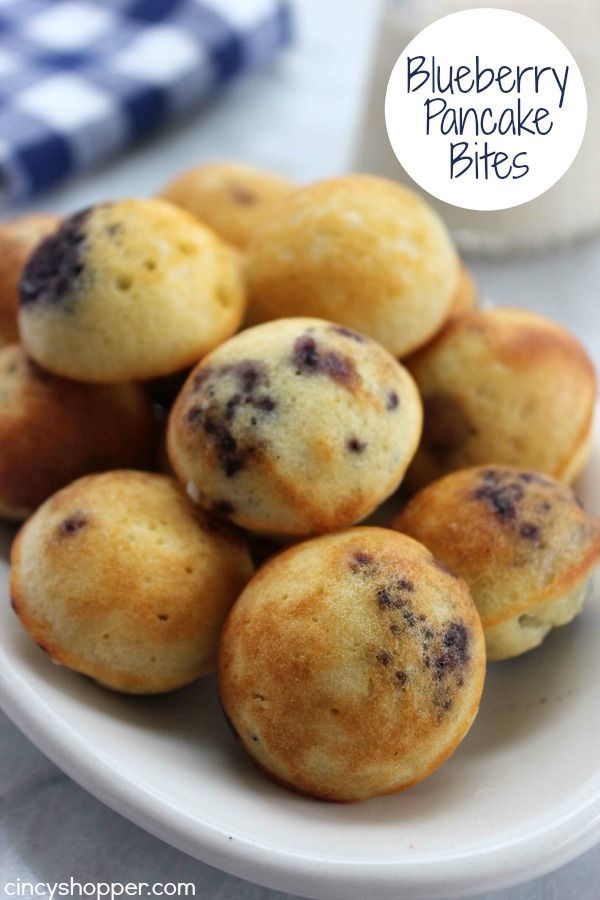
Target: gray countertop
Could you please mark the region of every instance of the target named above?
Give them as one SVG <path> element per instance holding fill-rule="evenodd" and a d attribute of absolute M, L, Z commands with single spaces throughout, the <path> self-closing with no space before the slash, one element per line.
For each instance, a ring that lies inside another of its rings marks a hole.
<path fill-rule="evenodd" d="M 353 140 L 379 3 L 368 0 L 301 0 L 297 46 L 275 65 L 237 84 L 201 114 L 133 152 L 45 197 L 40 206 L 66 211 L 106 197 L 156 191 L 173 173 L 200 158 L 239 158 L 286 172 L 302 181 L 343 171 L 351 165 Z M 190 881 L 196 884 L 196 896 L 209 900 L 279 900 L 286 896 L 243 882 L 196 861 L 158 841 L 99 803 L 65 776 L 24 738 L 6 717 L 0 713 L 0 884 L 18 879 L 49 882 L 66 880 L 131 882 Z M 600 366 L 600 242 L 596 239 L 543 256 L 499 262 L 469 261 L 485 295 L 500 304 L 521 305 L 552 315 L 577 333 Z M 520 887 L 484 896 L 488 900 L 597 900 L 600 892 L 600 850 L 599 846 L 557 872 Z"/>

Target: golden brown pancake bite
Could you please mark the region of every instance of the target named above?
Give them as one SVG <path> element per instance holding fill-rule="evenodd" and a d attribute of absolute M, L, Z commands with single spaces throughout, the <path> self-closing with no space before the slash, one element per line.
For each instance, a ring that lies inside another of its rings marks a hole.
<path fill-rule="evenodd" d="M 539 645 L 554 626 L 566 624 L 581 611 L 592 575 L 600 557 L 600 520 L 587 514 L 571 490 L 549 477 L 510 467 L 494 465 L 455 472 L 431 484 L 415 495 L 393 523 L 394 527 L 422 542 L 453 571 L 465 578 L 483 623 L 489 659 L 502 659 L 517 655 Z"/>
<path fill-rule="evenodd" d="M 182 210 L 160 199 L 124 199 L 91 207 L 68 218 L 57 232 L 41 243 L 27 263 L 21 283 L 19 323 L 22 341 L 29 355 L 45 368 L 57 374 L 77 380 L 103 383 L 157 378 L 191 366 L 238 328 L 245 310 L 245 296 L 237 252 Z"/>
<path fill-rule="evenodd" d="M 19 519 L 24 518 L 57 490 L 80 476 L 107 469 L 133 466 L 141 468 L 152 467 L 155 461 L 155 432 L 149 400 L 141 386 L 127 383 L 106 386 L 77 383 L 50 374 L 28 359 L 20 346 L 14 344 L 0 348 L 0 516 Z"/>
<path fill-rule="evenodd" d="M 304 535 L 344 528 L 366 516 L 397 488 L 417 445 L 421 429 L 421 404 L 414 382 L 405 369 L 378 344 L 350 329 L 317 319 L 301 318 L 276 321 L 241 332 L 203 359 L 189 377 L 169 416 L 168 449 L 172 467 L 192 498 L 201 505 L 252 531 L 268 534 Z"/>
<path fill-rule="evenodd" d="M 439 329 L 448 316 L 459 285 L 459 260 L 447 231 L 438 216 L 417 194 L 395 183 L 371 176 L 353 175 L 319 182 L 298 189 L 285 198 L 258 227 L 248 248 L 249 321 L 256 323 L 289 316 L 315 316 L 331 320 L 374 338 L 399 358 L 425 344 Z"/>
<path fill-rule="evenodd" d="M 184 171 L 167 184 L 160 194 L 163 198 L 186 210 L 225 240 L 241 249 L 245 249 L 258 225 L 277 202 L 295 187 L 294 183 L 281 175 L 237 162 L 204 163 Z"/>
<path fill-rule="evenodd" d="M 481 624 L 465 583 L 436 561 L 425 547 L 408 537 L 385 529 L 361 527 L 301 543 L 274 557 L 259 570 L 235 604 L 225 624 L 219 650 L 219 688 L 224 711 L 247 752 L 260 767 L 279 782 L 298 791 L 328 800 L 352 801 L 398 791 L 423 779 L 448 758 L 468 731 L 478 708 L 484 680 L 485 650 Z"/>
<path fill-rule="evenodd" d="M 12 342 L 18 339 L 18 329 L 17 320 L 19 301 L 19 285 L 23 268 L 28 258 L 39 242 L 58 228 L 61 219 L 57 216 L 44 212 L 20 217 L 0 223 L 0 341 Z"/>
<path fill-rule="evenodd" d="M 251 575 L 252 566 L 246 546 L 239 536 L 194 507 L 174 479 L 161 475 L 123 470 L 81 478 L 49 499 L 20 530 L 12 550 L 11 596 L 14 608 L 24 627 L 53 660 L 88 676 L 112 689 L 132 693 L 154 693 L 172 690 L 210 672 L 215 666 L 219 633 L 227 611 Z"/>
<path fill-rule="evenodd" d="M 539 315 L 519 309 L 475 310 L 452 320 L 429 345 L 405 362 L 418 384 L 423 399 L 425 415 L 422 441 L 406 479 L 412 488 L 418 488 L 448 472 L 465 467 L 495 462 L 544 472 L 567 483 L 572 482 L 582 470 L 589 457 L 596 395 L 596 378 L 593 366 L 581 344 L 563 327 Z"/>

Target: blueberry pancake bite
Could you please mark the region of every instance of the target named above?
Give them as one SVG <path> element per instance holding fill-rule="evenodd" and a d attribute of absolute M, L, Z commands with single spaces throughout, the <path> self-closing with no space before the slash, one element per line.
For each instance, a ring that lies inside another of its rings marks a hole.
<path fill-rule="evenodd" d="M 92 207 L 67 219 L 58 231 L 39 246 L 23 271 L 19 318 L 22 340 L 29 355 L 51 372 L 81 381 L 102 382 L 149 379 L 176 372 L 191 365 L 235 331 L 244 315 L 245 299 L 237 253 L 187 213 L 160 199 L 125 199 Z"/>
<path fill-rule="evenodd" d="M 122 470 L 81 478 L 46 501 L 20 530 L 12 549 L 11 594 L 13 606 L 24 628 L 55 662 L 91 677 L 108 688 L 129 693 L 160 693 L 180 687 L 215 669 L 219 633 L 229 608 L 253 572 L 245 542 L 232 530 L 195 508 L 175 480 L 163 475 Z"/>
<path fill-rule="evenodd" d="M 14 344 L 0 348 L 0 516 L 17 519 L 24 518 L 57 490 L 82 475 L 122 466 L 151 467 L 154 463 L 155 430 L 149 401 L 142 386 L 127 383 L 106 386 L 77 383 L 50 374 L 28 359 L 20 346 Z"/>
<path fill-rule="evenodd" d="M 315 183 L 295 190 L 261 223 L 248 247 L 249 321 L 256 323 L 288 316 L 308 315 L 330 319 L 374 338 L 399 358 L 428 342 L 448 317 L 459 283 L 459 259 L 443 223 L 423 199 L 405 187 L 383 179 L 359 174 Z"/>
<path fill-rule="evenodd" d="M 406 479 L 410 487 L 416 489 L 448 472 L 469 466 L 496 462 L 544 472 L 569 484 L 579 475 L 589 458 L 596 396 L 596 378 L 593 366 L 581 344 L 563 327 L 539 315 L 521 309 L 500 308 L 491 310 L 476 310 L 450 320 L 446 327 L 427 347 L 405 362 L 421 390 L 425 414 L 422 442 Z"/>
<path fill-rule="evenodd" d="M 404 789 L 428 776 L 450 756 L 471 726 L 479 705 L 485 673 L 485 649 L 481 624 L 465 583 L 439 564 L 425 547 L 408 537 L 386 529 L 363 527 L 306 541 L 272 558 L 255 575 L 234 605 L 223 630 L 219 650 L 218 678 L 222 706 L 243 747 L 263 770 L 279 782 L 298 791 L 331 801 L 355 801 Z"/>
<path fill-rule="evenodd" d="M 423 543 L 454 572 L 463 577 L 469 586 L 484 627 L 488 656 L 494 660 L 515 656 L 539 645 L 554 626 L 566 624 L 580 612 L 586 598 L 591 577 L 600 557 L 600 520 L 587 514 L 571 490 L 549 477 L 511 467 L 493 465 L 454 472 L 431 484 L 415 495 L 395 520 L 393 526 Z"/>
<path fill-rule="evenodd" d="M 417 388 L 405 369 L 378 344 L 344 327 L 314 318 L 277 320 L 242 332 L 205 358 L 190 375 L 169 416 L 168 451 L 173 468 L 195 502 L 243 527 L 263 534 L 300 535 L 331 531 L 347 526 L 365 517 L 397 488 L 419 440 L 422 414 Z"/>
<path fill-rule="evenodd" d="M 160 194 L 163 198 L 186 210 L 225 240 L 242 250 L 246 248 L 258 224 L 277 202 L 295 187 L 294 183 L 281 175 L 236 162 L 215 162 L 196 166 L 183 172 L 166 185 Z"/>
<path fill-rule="evenodd" d="M 18 326 L 17 321 L 19 301 L 19 285 L 23 268 L 28 258 L 39 242 L 57 229 L 60 222 L 59 217 L 51 214 L 40 213 L 17 218 L 0 223 L 0 342 L 11 342 L 18 339 Z"/>

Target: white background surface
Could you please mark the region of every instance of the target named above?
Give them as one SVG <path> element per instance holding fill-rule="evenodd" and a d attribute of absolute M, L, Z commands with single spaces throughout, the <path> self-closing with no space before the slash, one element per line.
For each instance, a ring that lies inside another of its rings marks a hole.
<path fill-rule="evenodd" d="M 171 174 L 200 158 L 237 157 L 285 172 L 303 181 L 348 169 L 378 4 L 372 0 L 301 0 L 297 47 L 272 68 L 242 82 L 196 118 L 133 153 L 47 197 L 39 206 L 65 211 L 116 195 L 154 192 Z M 157 841 L 95 801 L 43 757 L 4 716 L 0 715 L 0 885 L 18 878 L 36 881 L 61 881 L 72 876 L 79 881 L 193 881 L 197 897 L 203 900 L 282 900 L 286 896 L 242 882 L 195 861 Z M 557 318 L 579 334 L 600 367 L 600 243 L 599 239 L 541 257 L 492 263 L 470 261 L 484 292 L 498 303 L 528 306 Z M 600 847 L 555 873 L 523 887 L 484 896 L 488 900 L 595 900 L 600 896 Z M 589 186 L 600 196 L 599 184 Z"/>

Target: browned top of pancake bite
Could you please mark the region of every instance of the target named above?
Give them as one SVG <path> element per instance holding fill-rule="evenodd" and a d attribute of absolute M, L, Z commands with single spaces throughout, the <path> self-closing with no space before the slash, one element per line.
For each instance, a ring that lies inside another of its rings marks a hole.
<path fill-rule="evenodd" d="M 435 334 L 449 314 L 458 285 L 459 259 L 442 221 L 420 196 L 397 183 L 367 175 L 351 175 L 317 182 L 293 191 L 263 220 L 248 246 L 246 271 L 249 288 L 249 319 L 253 324 L 287 316 L 315 316 L 334 321 L 372 337 L 399 358 L 424 344 Z"/>
<path fill-rule="evenodd" d="M 274 557 L 261 568 L 239 598 L 226 622 L 220 646 L 219 683 L 224 709 L 248 752 L 271 776 L 298 790 L 328 799 L 345 801 L 398 790 L 423 778 L 449 756 L 470 725 L 479 703 L 485 665 L 482 629 L 465 583 L 448 572 L 425 548 L 408 537 L 383 529 L 362 527 L 301 543 Z"/>
<path fill-rule="evenodd" d="M 589 439 L 596 395 L 596 378 L 593 366 L 580 342 L 563 327 L 539 315 L 519 309 L 499 308 L 492 310 L 476 310 L 451 320 L 429 345 L 406 361 L 419 386 L 423 398 L 425 413 L 423 439 L 408 478 L 412 486 L 419 487 L 447 472 L 472 465 L 496 462 L 541 471 L 570 482 L 578 473 L 585 460 L 584 450 Z"/>
<path fill-rule="evenodd" d="M 549 477 L 511 467 L 492 465 L 454 472 L 429 485 L 413 497 L 393 522 L 393 527 L 422 542 L 442 561 L 467 581 L 485 627 L 500 623 L 559 597 L 590 574 L 600 557 L 600 520 L 588 514 L 570 489 Z"/>
<path fill-rule="evenodd" d="M 253 571 L 244 540 L 232 529 L 196 509 L 174 479 L 158 474 L 119 470 L 81 478 L 51 497 L 21 528 L 12 550 L 11 594 L 16 613 L 29 633 L 56 661 L 85 674 L 117 690 L 140 693 L 170 690 L 209 672 L 215 665 L 218 635 L 229 608 Z"/>

